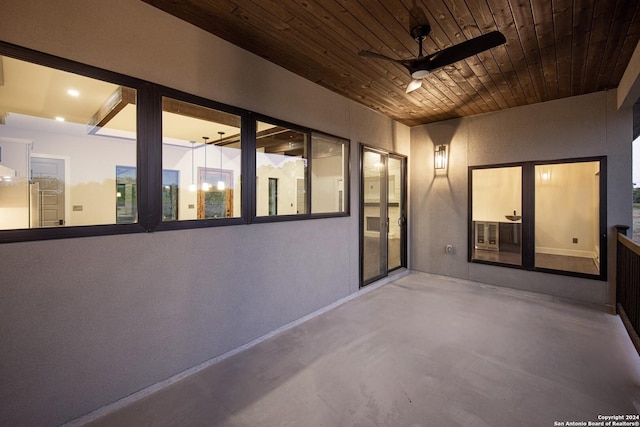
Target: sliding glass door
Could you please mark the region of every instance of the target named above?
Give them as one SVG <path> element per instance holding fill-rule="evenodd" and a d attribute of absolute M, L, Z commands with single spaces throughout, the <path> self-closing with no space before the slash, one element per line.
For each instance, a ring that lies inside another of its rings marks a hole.
<path fill-rule="evenodd" d="M 380 150 L 362 146 L 361 157 L 361 205 L 360 212 L 361 234 L 360 238 L 361 258 L 361 286 L 365 285 L 386 276 L 390 270 L 406 266 L 406 210 L 405 205 L 406 183 L 406 158 L 390 154 Z"/>

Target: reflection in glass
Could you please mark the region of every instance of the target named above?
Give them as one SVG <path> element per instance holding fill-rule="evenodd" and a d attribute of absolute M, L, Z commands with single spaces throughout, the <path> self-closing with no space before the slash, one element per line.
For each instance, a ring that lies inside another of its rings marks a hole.
<path fill-rule="evenodd" d="M 233 195 L 234 181 L 234 174 L 232 170 L 223 170 L 215 168 L 198 168 L 199 183 L 198 188 L 198 219 L 221 218 L 233 217 L 234 207 L 234 199 Z M 223 186 L 218 184 L 223 182 Z"/>
<path fill-rule="evenodd" d="M 163 221 L 168 221 L 241 217 L 241 117 L 236 115 L 168 97 L 162 97 L 163 157 L 163 168 L 177 172 L 176 181 L 171 184 L 172 195 L 163 192 Z M 164 200 L 169 200 L 173 210 L 169 212 Z M 162 182 L 165 189 L 168 183 Z"/>
<path fill-rule="evenodd" d="M 497 168 L 477 169 L 472 169 L 472 259 L 518 265 L 522 265 L 522 168 L 518 166 Z"/>
<path fill-rule="evenodd" d="M 118 223 L 117 210 L 121 201 L 114 197 L 114 171 L 117 164 L 136 165 L 136 91 L 133 89 L 8 57 L 2 56 L 4 84 L 0 86 L 0 223 L 0 229 L 16 229 L 107 224 Z M 130 212 L 130 217 L 135 222 L 135 212 Z"/>
<path fill-rule="evenodd" d="M 128 166 L 116 166 L 116 221 L 118 224 L 127 223 L 133 223 L 137 222 L 137 183 L 136 168 Z M 179 179 L 179 171 L 167 170 L 163 170 L 162 175 L 162 210 L 163 220 L 174 219 L 177 217 L 177 203 L 178 191 L 177 186 Z"/>
<path fill-rule="evenodd" d="M 382 233 L 386 232 L 385 222 L 386 218 L 386 213 L 383 202 L 384 196 L 384 189 L 381 185 L 385 176 L 385 168 L 383 156 L 379 153 L 365 149 L 363 156 L 363 228 L 363 252 L 362 256 L 363 282 L 381 275 L 386 271 L 387 261 L 386 254 L 383 253 L 384 249 L 381 244 L 384 237 Z"/>
<path fill-rule="evenodd" d="M 123 223 L 133 223 L 137 221 L 137 196 L 136 173 L 136 167 L 116 166 L 116 221 L 118 224 Z"/>
<path fill-rule="evenodd" d="M 269 216 L 274 216 L 278 214 L 277 210 L 278 202 L 278 178 L 269 178 Z"/>
<path fill-rule="evenodd" d="M 163 189 L 162 194 L 162 221 L 173 220 L 178 220 L 178 195 L 179 175 L 179 171 L 175 170 L 163 170 L 162 175 L 162 185 Z"/>
<path fill-rule="evenodd" d="M 535 267 L 549 269 L 576 272 L 596 275 L 600 273 L 599 211 L 600 199 L 599 191 L 600 179 L 599 161 L 558 164 L 535 165 Z"/>
<path fill-rule="evenodd" d="M 307 133 L 302 132 L 258 121 L 257 125 L 256 156 L 256 216 L 307 214 L 308 210 L 306 189 L 307 177 Z M 273 180 L 277 180 L 277 197 L 274 197 Z"/>
<path fill-rule="evenodd" d="M 311 149 L 312 153 L 311 183 L 312 205 L 312 213 L 332 213 L 345 212 L 345 172 L 347 168 L 347 157 L 348 141 L 314 133 L 312 137 Z"/>
<path fill-rule="evenodd" d="M 402 191 L 402 163 L 401 159 L 390 157 L 388 159 L 388 215 L 389 219 L 388 234 L 388 269 L 391 270 L 401 266 L 401 241 L 403 220 L 404 220 L 401 203 Z"/>

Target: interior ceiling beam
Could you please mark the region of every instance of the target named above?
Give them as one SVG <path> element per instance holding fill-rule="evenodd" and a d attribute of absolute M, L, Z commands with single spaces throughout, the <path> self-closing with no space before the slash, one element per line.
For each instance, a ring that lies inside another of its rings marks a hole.
<path fill-rule="evenodd" d="M 170 113 L 176 114 L 191 118 L 217 123 L 237 128 L 241 128 L 241 119 L 239 116 L 221 111 L 212 109 L 187 102 L 171 98 L 163 97 L 162 104 L 163 111 Z"/>
<path fill-rule="evenodd" d="M 261 145 L 265 148 L 265 152 L 270 153 L 281 153 L 290 152 L 296 150 L 300 150 L 304 149 L 303 143 L 299 142 L 293 143 L 282 142 L 277 144 L 273 144 Z"/>
<path fill-rule="evenodd" d="M 121 86 L 116 89 L 116 90 L 105 102 L 92 117 L 88 124 L 88 133 L 93 134 L 103 127 L 129 104 L 136 104 L 136 90 Z"/>
<path fill-rule="evenodd" d="M 186 102 L 170 98 L 163 97 L 162 106 L 163 111 L 187 117 L 221 124 L 240 129 L 241 125 L 241 118 L 236 115 Z M 136 105 L 136 90 L 126 87 L 120 86 L 116 90 L 104 103 L 93 116 L 88 125 L 90 130 L 89 133 L 95 133 L 99 128 L 104 126 L 129 104 Z M 230 136 L 222 140 L 227 143 L 222 143 L 218 140 L 209 142 L 208 144 L 227 145 L 238 141 L 238 136 Z"/>
<path fill-rule="evenodd" d="M 617 91 L 617 96 L 618 108 L 629 107 L 634 106 L 640 97 L 640 42 L 636 47 L 620 81 Z"/>

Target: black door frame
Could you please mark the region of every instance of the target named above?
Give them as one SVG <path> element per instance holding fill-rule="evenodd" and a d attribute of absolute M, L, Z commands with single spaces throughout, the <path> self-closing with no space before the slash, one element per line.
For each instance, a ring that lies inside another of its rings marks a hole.
<path fill-rule="evenodd" d="M 379 148 L 365 145 L 361 143 L 359 149 L 359 186 L 360 190 L 359 213 L 359 282 L 361 288 L 385 277 L 392 271 L 407 267 L 407 231 L 408 225 L 406 203 L 407 205 L 407 156 L 402 155 Z M 377 153 L 383 157 L 384 175 L 384 185 L 380 184 L 381 198 L 381 214 L 384 206 L 386 214 L 380 216 L 380 254 L 381 274 L 364 279 L 364 241 L 365 219 L 364 156 L 365 150 Z M 388 163 L 390 157 L 401 161 L 401 171 L 400 198 L 399 205 L 401 213 L 400 265 L 388 269 L 388 233 L 389 227 L 388 184 L 389 180 Z"/>

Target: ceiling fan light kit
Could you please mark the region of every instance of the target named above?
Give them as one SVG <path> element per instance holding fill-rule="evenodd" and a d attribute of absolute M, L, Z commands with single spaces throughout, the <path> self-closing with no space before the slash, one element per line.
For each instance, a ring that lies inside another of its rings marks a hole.
<path fill-rule="evenodd" d="M 419 79 L 414 78 L 407 86 L 406 91 L 406 93 L 409 93 L 421 87 L 422 85 L 422 80 L 421 78 Z"/>
<path fill-rule="evenodd" d="M 431 72 L 429 70 L 425 70 L 419 69 L 412 72 L 411 75 L 414 79 L 422 79 L 428 76 Z"/>
<path fill-rule="evenodd" d="M 422 24 L 413 27 L 410 32 L 411 36 L 415 39 L 419 46 L 417 58 L 401 60 L 388 57 L 374 52 L 363 50 L 358 52 L 358 56 L 369 57 L 394 62 L 400 64 L 406 68 L 413 79 L 407 87 L 406 93 L 409 93 L 421 87 L 423 79 L 427 77 L 433 71 L 500 45 L 506 43 L 506 39 L 504 35 L 498 31 L 494 31 L 471 39 L 426 56 L 423 53 L 422 42 L 427 37 L 431 30 L 430 24 Z"/>

